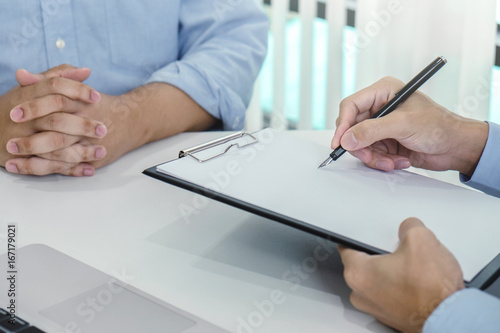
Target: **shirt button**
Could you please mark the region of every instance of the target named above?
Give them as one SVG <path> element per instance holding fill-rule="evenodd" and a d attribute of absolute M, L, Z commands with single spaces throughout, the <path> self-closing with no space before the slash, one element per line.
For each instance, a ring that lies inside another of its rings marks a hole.
<path fill-rule="evenodd" d="M 65 43 L 63 39 L 59 38 L 56 42 L 56 47 L 60 49 L 63 49 L 65 47 Z"/>

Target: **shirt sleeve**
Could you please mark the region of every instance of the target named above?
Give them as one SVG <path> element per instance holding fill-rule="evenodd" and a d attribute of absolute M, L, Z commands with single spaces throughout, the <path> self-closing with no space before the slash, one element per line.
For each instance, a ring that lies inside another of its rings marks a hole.
<path fill-rule="evenodd" d="M 179 29 L 179 59 L 153 73 L 146 83 L 155 82 L 164 82 L 177 87 L 185 92 L 205 110 L 218 119 L 222 120 L 225 130 L 241 129 L 244 124 L 246 108 L 249 104 L 255 80 L 260 71 L 267 49 L 267 37 L 269 25 L 267 16 L 263 11 L 262 5 L 256 0 L 209 1 L 183 0 L 181 3 Z"/>
<path fill-rule="evenodd" d="M 489 132 L 487 142 L 481 157 L 474 173 L 470 178 L 460 173 L 460 181 L 465 184 L 472 187 L 494 196 L 500 197 L 500 125 L 489 122 Z"/>
<path fill-rule="evenodd" d="M 446 332 L 460 333 L 473 332 L 496 333 L 500 332 L 500 300 L 488 294 L 477 289 L 469 288 L 457 292 L 451 295 L 438 306 L 427 319 L 423 328 L 423 333 Z"/>

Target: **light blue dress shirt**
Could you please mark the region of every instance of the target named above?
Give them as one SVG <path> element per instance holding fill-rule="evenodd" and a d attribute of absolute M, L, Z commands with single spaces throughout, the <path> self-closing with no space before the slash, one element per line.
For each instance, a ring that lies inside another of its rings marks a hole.
<path fill-rule="evenodd" d="M 453 294 L 443 301 L 433 312 L 426 321 L 423 329 L 423 333 L 474 333 L 478 332 L 485 333 L 500 333 L 500 299 L 499 299 L 477 289 L 470 288 L 462 290 Z"/>
<path fill-rule="evenodd" d="M 471 178 L 461 174 L 460 179 L 463 183 L 493 196 L 500 197 L 500 125 L 493 123 L 489 123 L 489 130 L 488 139 L 477 167 Z"/>
<path fill-rule="evenodd" d="M 16 86 L 15 71 L 21 68 L 37 73 L 64 63 L 79 67 L 89 67 L 92 71 L 91 77 L 84 83 L 106 94 L 119 95 L 150 82 L 164 82 L 180 88 L 208 112 L 223 122 L 225 129 L 241 129 L 244 124 L 245 111 L 250 99 L 254 81 L 259 72 L 266 52 L 268 27 L 268 20 L 258 0 L 66 0 L 32 0 L 14 1 L 0 0 L 0 95 Z"/>
<path fill-rule="evenodd" d="M 477 332 L 485 333 L 500 332 L 500 299 L 494 297 L 477 289 L 464 289 L 453 294 L 443 301 L 433 312 L 426 321 L 423 331 L 425 333 L 437 332 L 441 333 L 450 332 L 456 333 Z M 500 197 L 500 125 L 489 122 L 489 132 L 487 142 L 482 155 L 474 173 L 470 179 L 461 174 L 461 181 L 468 185 L 492 195 Z"/>

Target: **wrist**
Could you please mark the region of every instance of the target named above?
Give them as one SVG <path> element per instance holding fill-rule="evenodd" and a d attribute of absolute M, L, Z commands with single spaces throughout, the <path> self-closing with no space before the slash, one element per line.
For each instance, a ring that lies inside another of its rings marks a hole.
<path fill-rule="evenodd" d="M 453 165 L 451 169 L 456 170 L 465 175 L 471 177 L 475 170 L 483 152 L 488 137 L 489 127 L 486 122 L 464 118 L 460 117 L 456 133 L 453 138 L 456 142 L 453 154 Z"/>
<path fill-rule="evenodd" d="M 148 93 L 150 92 L 140 87 L 129 92 L 119 96 L 118 95 L 113 112 L 118 126 L 116 136 L 120 140 L 125 152 L 133 150 L 149 142 L 150 142 L 151 128 L 147 122 L 147 118 L 144 114 L 147 110 L 147 106 L 142 104 L 149 98 Z"/>
<path fill-rule="evenodd" d="M 135 111 L 133 116 L 134 120 L 133 124 L 137 130 L 138 139 L 143 144 L 165 138 L 182 132 L 191 131 L 201 131 L 207 129 L 215 123 L 215 119 L 183 91 L 176 87 L 165 83 L 155 82 L 138 88 L 125 95 L 125 98 L 129 98 L 135 107 Z"/>

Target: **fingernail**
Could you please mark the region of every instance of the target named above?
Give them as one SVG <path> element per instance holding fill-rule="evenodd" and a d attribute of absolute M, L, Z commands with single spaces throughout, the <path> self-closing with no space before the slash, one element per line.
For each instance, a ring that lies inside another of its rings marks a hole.
<path fill-rule="evenodd" d="M 17 173 L 15 174 L 19 173 L 19 172 L 16 165 L 11 163 L 7 163 L 5 167 L 8 172 L 13 173 Z"/>
<path fill-rule="evenodd" d="M 12 109 L 10 113 L 10 116 L 13 121 L 18 121 L 22 120 L 22 119 L 24 115 L 23 110 L 21 108 L 15 107 L 17 108 Z"/>
<path fill-rule="evenodd" d="M 405 169 L 410 167 L 411 165 L 409 161 L 405 160 L 401 161 L 398 161 L 396 164 L 396 168 L 399 169 Z"/>
<path fill-rule="evenodd" d="M 353 132 L 351 130 L 344 135 L 342 142 L 342 145 L 344 149 L 349 150 L 355 149 L 358 144 L 358 142 Z"/>
<path fill-rule="evenodd" d="M 6 148 L 8 152 L 13 154 L 17 154 L 19 151 L 17 144 L 13 142 L 8 142 Z"/>
<path fill-rule="evenodd" d="M 84 168 L 83 172 L 84 176 L 90 177 L 94 175 L 94 169 L 90 168 Z"/>
<path fill-rule="evenodd" d="M 96 135 L 101 138 L 105 136 L 107 132 L 107 129 L 105 125 L 99 124 L 96 128 Z"/>
<path fill-rule="evenodd" d="M 93 90 L 91 92 L 91 99 L 93 102 L 97 102 L 100 101 L 101 97 L 99 93 L 97 91 Z"/>
<path fill-rule="evenodd" d="M 380 170 L 389 171 L 393 170 L 392 169 L 392 164 L 391 166 L 390 162 L 383 160 L 376 162 L 376 168 Z"/>
<path fill-rule="evenodd" d="M 106 150 L 103 148 L 98 148 L 97 150 L 96 148 L 95 157 L 97 159 L 102 159 L 106 154 Z"/>

